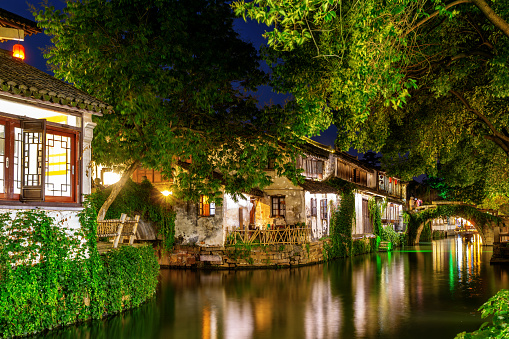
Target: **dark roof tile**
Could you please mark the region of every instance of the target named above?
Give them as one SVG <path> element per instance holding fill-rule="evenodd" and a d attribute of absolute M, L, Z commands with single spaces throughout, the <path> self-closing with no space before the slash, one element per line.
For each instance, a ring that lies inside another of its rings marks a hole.
<path fill-rule="evenodd" d="M 11 52 L 0 49 L 0 93 L 5 92 L 26 97 L 60 104 L 71 107 L 77 107 L 91 111 L 99 114 L 107 110 L 111 110 L 112 107 L 67 83 L 59 80 L 34 67 L 12 57 Z"/>

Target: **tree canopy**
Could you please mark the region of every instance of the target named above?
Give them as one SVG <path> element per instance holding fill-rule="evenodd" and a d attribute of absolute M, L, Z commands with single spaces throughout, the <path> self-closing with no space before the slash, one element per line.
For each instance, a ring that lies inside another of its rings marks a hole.
<path fill-rule="evenodd" d="M 293 93 L 296 104 L 326 125 L 330 121 L 340 130 L 335 144 L 342 149 L 354 147 L 361 151 L 373 150 L 383 153 L 382 165 L 391 173 L 406 179 L 424 173 L 444 178 L 451 187 L 481 187 L 484 197 L 509 196 L 509 71 L 507 64 L 509 58 L 509 8 L 504 1 L 458 0 L 447 2 L 440 0 L 291 0 L 287 1 L 255 0 L 248 3 L 237 1 L 232 5 L 237 15 L 251 18 L 270 27 L 265 35 L 269 43 L 264 55 L 273 67 L 272 83 L 278 91 Z"/>
<path fill-rule="evenodd" d="M 276 167 L 280 173 L 295 177 L 295 169 L 282 160 L 294 155 L 292 146 L 300 135 L 308 133 L 307 123 L 293 110 L 275 106 L 259 108 L 253 93 L 258 86 L 267 82 L 267 76 L 259 69 L 259 57 L 252 45 L 241 40 L 232 27 L 234 15 L 226 1 L 188 0 L 184 1 L 170 0 L 68 0 L 62 12 L 49 6 L 34 14 L 45 33 L 51 36 L 53 44 L 45 55 L 57 76 L 111 105 L 113 109 L 97 120 L 92 146 L 95 163 L 124 168 L 125 172 L 117 191 L 139 165 L 160 170 L 178 184 L 181 198 L 197 200 L 202 193 L 217 199 L 223 187 L 225 192 L 235 194 L 268 184 L 270 179 L 264 170 L 268 158 L 276 159 Z M 279 142 L 287 145 L 284 150 L 279 148 Z M 118 192 L 113 190 L 110 202 Z M 191 162 L 182 169 L 185 161 Z"/>

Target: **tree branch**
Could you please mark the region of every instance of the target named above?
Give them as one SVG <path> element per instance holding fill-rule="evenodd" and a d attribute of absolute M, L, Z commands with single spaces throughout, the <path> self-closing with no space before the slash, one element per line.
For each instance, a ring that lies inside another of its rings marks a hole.
<path fill-rule="evenodd" d="M 494 135 L 485 135 L 484 138 L 490 140 L 494 142 L 499 146 L 509 155 L 509 137 L 505 136 L 504 134 L 499 132 L 491 122 L 482 114 L 477 110 L 473 109 L 462 95 L 456 91 L 450 90 L 449 92 L 456 96 L 466 107 L 469 111 L 473 113 L 481 120 L 487 125 Z"/>
<path fill-rule="evenodd" d="M 504 150 L 504 151 L 509 157 L 509 143 L 507 143 L 492 135 L 484 135 L 484 138 L 488 140 L 492 141 L 495 143 Z"/>
<path fill-rule="evenodd" d="M 414 30 L 418 28 L 422 25 L 436 16 L 441 12 L 437 10 L 426 18 L 425 18 L 419 22 L 405 33 L 403 36 L 403 38 Z M 472 3 L 473 0 L 457 0 L 453 2 L 447 5 L 446 5 L 444 9 L 448 9 L 451 7 L 464 3 Z"/>
<path fill-rule="evenodd" d="M 498 28 L 508 37 L 509 37 L 509 24 L 501 17 L 495 13 L 487 3 L 483 0 L 471 0 L 487 18 L 490 22 Z"/>
<path fill-rule="evenodd" d="M 101 207 L 98 213 L 97 220 L 99 221 L 104 220 L 106 214 L 109 208 L 116 198 L 127 181 L 138 167 L 141 162 L 140 160 L 137 160 L 132 163 L 122 175 L 121 179 L 113 185 L 113 188 L 110 194 Z"/>

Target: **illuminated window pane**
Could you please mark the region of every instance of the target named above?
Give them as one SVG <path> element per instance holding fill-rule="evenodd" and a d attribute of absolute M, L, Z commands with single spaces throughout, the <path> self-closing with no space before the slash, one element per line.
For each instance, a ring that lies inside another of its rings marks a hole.
<path fill-rule="evenodd" d="M 46 164 L 45 176 L 46 180 L 45 185 L 45 196 L 52 196 L 71 197 L 71 174 L 72 170 L 71 157 L 71 138 L 69 137 L 47 133 L 46 138 Z"/>

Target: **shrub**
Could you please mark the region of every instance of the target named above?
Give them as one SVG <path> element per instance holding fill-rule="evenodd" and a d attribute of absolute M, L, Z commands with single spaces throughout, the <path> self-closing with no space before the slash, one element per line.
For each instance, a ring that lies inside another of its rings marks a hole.
<path fill-rule="evenodd" d="M 117 197 L 107 211 L 105 219 L 119 219 L 122 213 L 126 213 L 130 216 L 134 216 L 134 214 L 140 214 L 143 219 L 153 221 L 158 227 L 158 234 L 162 236 L 164 249 L 170 251 L 173 247 L 174 241 L 176 213 L 169 208 L 168 204 L 163 203 L 163 200 L 158 200 L 161 196 L 159 192 L 148 180 L 144 180 L 141 184 L 136 183 L 129 179 L 126 183 Z M 89 196 L 89 199 L 94 209 L 99 210 L 111 192 L 111 188 L 105 188 L 107 189 L 99 190 Z"/>
<path fill-rule="evenodd" d="M 72 230 L 56 224 L 54 220 L 42 211 L 19 212 L 11 221 L 10 214 L 0 214 L 0 268 L 0 337 L 22 336 L 89 319 L 98 319 L 107 314 L 113 314 L 142 303 L 155 293 L 159 268 L 153 249 L 145 246 L 140 248 L 122 247 L 102 256 L 97 253 L 95 232 L 97 226 L 93 209 L 87 208 L 80 214 L 81 230 Z"/>
<path fill-rule="evenodd" d="M 482 318 L 486 318 L 492 316 L 492 323 L 485 322 L 479 329 L 470 333 L 463 332 L 457 335 L 454 339 L 470 339 L 493 338 L 509 338 L 509 290 L 500 290 L 496 295 L 491 298 L 479 308 Z"/>

